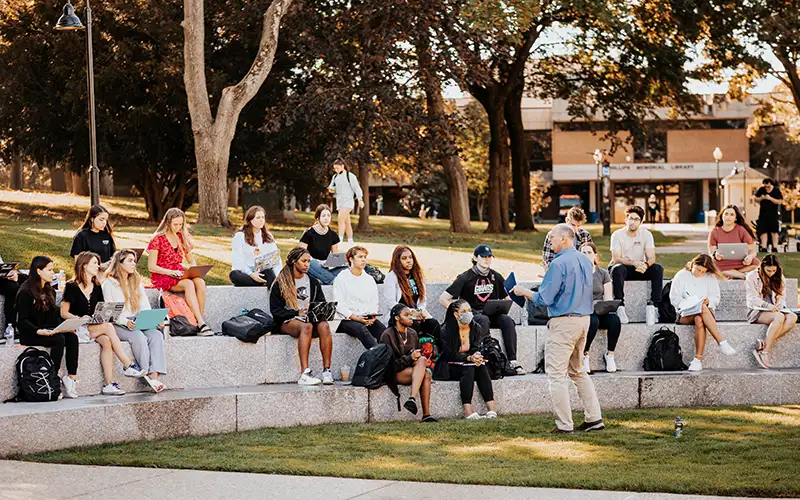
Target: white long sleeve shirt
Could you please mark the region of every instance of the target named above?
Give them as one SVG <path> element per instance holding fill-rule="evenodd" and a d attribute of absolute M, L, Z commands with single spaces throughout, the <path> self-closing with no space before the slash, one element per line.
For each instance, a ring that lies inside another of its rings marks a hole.
<path fill-rule="evenodd" d="M 339 274 L 335 279 L 333 285 L 333 300 L 337 302 L 337 312 L 343 319 L 347 319 L 352 315 L 379 314 L 379 294 L 377 285 L 372 277 L 363 271 L 361 276 L 355 276 L 349 268 Z"/>
<path fill-rule="evenodd" d="M 139 307 L 137 312 L 133 312 L 130 304 L 125 302 L 125 297 L 121 286 L 116 279 L 109 277 L 102 284 L 102 289 L 105 302 L 120 302 L 125 303 L 123 310 L 117 320 L 117 324 L 122 326 L 126 325 L 128 318 L 136 315 L 138 311 L 151 309 L 150 303 L 145 290 L 144 286 L 140 284 L 140 298 Z"/>
<path fill-rule="evenodd" d="M 383 294 L 385 303 L 389 309 L 384 315 L 384 324 L 388 324 L 390 311 L 393 306 L 401 302 L 402 298 L 402 292 L 399 285 L 397 277 L 394 271 L 390 271 L 386 276 L 383 286 Z M 419 298 L 415 307 L 419 310 L 427 313 L 426 302 L 426 298 Z M 424 284 L 416 284 L 419 286 L 424 286 Z"/>
<path fill-rule="evenodd" d="M 768 302 L 762 295 L 762 288 L 763 284 L 758 269 L 747 273 L 745 282 L 746 290 L 746 304 L 749 309 L 764 308 L 774 305 L 779 309 L 786 308 L 786 286 L 785 279 L 783 283 L 784 289 L 784 294 L 780 295 L 771 292 L 772 303 Z"/>
<path fill-rule="evenodd" d="M 244 232 L 238 231 L 234 236 L 232 240 L 232 270 L 237 270 L 249 275 L 253 273 L 255 269 L 256 250 L 258 250 L 258 256 L 263 256 L 273 252 L 280 252 L 275 242 L 264 243 L 260 232 L 255 232 L 254 237 L 255 246 L 251 246 L 246 243 Z M 279 257 L 272 269 L 276 277 L 280 272 L 283 266 Z"/>
<path fill-rule="evenodd" d="M 676 310 L 680 309 L 681 302 L 690 297 L 706 298 L 710 301 L 708 305 L 709 309 L 715 310 L 719 304 L 721 296 L 718 279 L 713 274 L 706 274 L 699 278 L 695 277 L 690 271 L 683 269 L 676 274 L 671 283 L 670 297 L 670 301 Z"/>

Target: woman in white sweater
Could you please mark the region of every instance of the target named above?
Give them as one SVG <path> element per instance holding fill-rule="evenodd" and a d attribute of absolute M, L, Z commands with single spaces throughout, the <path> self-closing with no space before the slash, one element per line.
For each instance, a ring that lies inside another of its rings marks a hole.
<path fill-rule="evenodd" d="M 769 353 L 775 341 L 793 329 L 799 317 L 794 313 L 781 311 L 786 307 L 785 281 L 781 265 L 776 255 L 768 254 L 764 258 L 759 267 L 746 275 L 746 300 L 749 311 L 747 320 L 751 323 L 769 325 L 764 340 L 759 339 L 753 353 L 758 364 L 763 368 L 769 368 Z"/>
<path fill-rule="evenodd" d="M 282 267 L 281 264 L 280 253 L 273 236 L 267 229 L 266 225 L 265 210 L 259 206 L 252 206 L 245 213 L 243 226 L 237 231 L 232 240 L 232 270 L 229 277 L 234 286 L 271 286 Z"/>
<path fill-rule="evenodd" d="M 346 253 L 349 269 L 342 272 L 336 277 L 333 286 L 333 300 L 337 302 L 337 314 L 343 318 L 336 332 L 345 333 L 359 339 L 364 347 L 368 349 L 376 345 L 386 328 L 382 322 L 377 319 L 379 308 L 379 294 L 377 286 L 373 278 L 364 271 L 367 261 L 368 250 L 360 246 L 353 246 Z"/>
<path fill-rule="evenodd" d="M 334 161 L 333 166 L 335 173 L 328 187 L 328 191 L 335 195 L 336 203 L 336 208 L 338 212 L 338 229 L 339 239 L 344 242 L 346 236 L 349 243 L 353 243 L 353 232 L 351 220 L 351 213 L 355 206 L 354 198 L 358 200 L 359 209 L 364 209 L 363 191 L 356 176 L 347 170 L 346 165 L 343 159 L 338 158 Z"/>
<path fill-rule="evenodd" d="M 431 316 L 426 307 L 426 300 L 427 296 L 422 269 L 412 249 L 404 245 L 398 245 L 393 252 L 390 266 L 391 270 L 386 276 L 383 286 L 383 293 L 385 302 L 390 310 L 398 303 L 403 304 L 411 309 L 414 322 L 411 328 L 422 336 L 429 336 L 438 341 L 440 336 L 441 327 L 438 321 Z M 389 317 L 390 311 L 383 318 L 390 325 Z"/>
<path fill-rule="evenodd" d="M 166 373 L 166 361 L 163 335 L 157 328 L 143 331 L 137 330 L 135 322 L 127 318 L 137 315 L 139 311 L 151 308 L 140 276 L 136 268 L 136 253 L 130 249 L 124 249 L 115 253 L 111 260 L 108 277 L 102 284 L 104 300 L 108 302 L 124 302 L 124 308 L 114 326 L 117 334 L 121 340 L 129 342 L 137 363 L 148 375 L 145 379 L 151 386 L 155 392 L 161 392 L 166 388 L 165 384 L 158 380 L 159 376 Z"/>
<path fill-rule="evenodd" d="M 688 371 L 701 371 L 707 330 L 718 343 L 724 355 L 736 355 L 736 350 L 720 335 L 715 317 L 715 310 L 720 301 L 719 279 L 725 279 L 720 273 L 716 266 L 712 257 L 706 254 L 699 254 L 687 264 L 685 269 L 680 270 L 671 281 L 670 300 L 678 314 L 678 324 L 695 325 L 695 332 L 696 354 L 689 366 Z"/>

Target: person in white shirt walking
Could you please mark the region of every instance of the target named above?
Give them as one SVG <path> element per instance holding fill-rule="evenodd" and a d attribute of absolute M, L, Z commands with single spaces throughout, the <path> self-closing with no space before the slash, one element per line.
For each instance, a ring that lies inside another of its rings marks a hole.
<path fill-rule="evenodd" d="M 243 226 L 232 238 L 232 270 L 228 276 L 234 286 L 270 286 L 282 269 L 279 249 L 276 244 L 273 236 L 268 230 L 266 226 L 265 210 L 259 206 L 252 206 L 245 213 Z"/>
<path fill-rule="evenodd" d="M 355 205 L 354 199 L 358 200 L 359 209 L 364 209 L 363 192 L 359 184 L 357 177 L 346 169 L 346 165 L 343 159 L 338 158 L 334 161 L 333 166 L 335 173 L 328 187 L 328 192 L 335 194 L 336 204 L 336 208 L 338 212 L 339 239 L 343 242 L 346 236 L 348 243 L 353 243 L 353 232 L 351 220 L 351 213 Z"/>
<path fill-rule="evenodd" d="M 649 281 L 651 285 L 651 296 L 650 301 L 657 309 L 662 300 L 663 267 L 656 263 L 654 239 L 650 231 L 645 228 L 640 227 L 644 216 L 644 209 L 638 206 L 632 205 L 626 208 L 626 226 L 612 233 L 611 246 L 612 259 L 609 265 L 614 299 L 623 301 L 617 311 L 621 324 L 630 323 L 624 303 L 624 285 L 626 281 Z"/>
<path fill-rule="evenodd" d="M 377 319 L 379 308 L 379 294 L 377 286 L 373 278 L 364 271 L 367 264 L 368 251 L 360 246 L 353 246 L 347 251 L 346 256 L 349 268 L 338 275 L 333 284 L 333 294 L 334 300 L 337 304 L 337 312 L 340 317 L 344 318 L 337 329 L 338 333 L 345 333 L 360 340 L 363 346 L 368 349 L 376 345 L 386 328 L 382 322 Z"/>
<path fill-rule="evenodd" d="M 715 316 L 715 310 L 720 301 L 719 279 L 725 279 L 716 266 L 713 258 L 707 254 L 699 254 L 686 265 L 685 269 L 680 270 L 672 280 L 669 298 L 678 315 L 678 324 L 695 325 L 695 334 L 696 354 L 689 366 L 688 371 L 701 371 L 706 339 L 706 330 L 718 343 L 724 355 L 736 355 L 736 350 L 720 335 Z M 693 312 L 698 306 L 699 302 L 699 312 Z"/>

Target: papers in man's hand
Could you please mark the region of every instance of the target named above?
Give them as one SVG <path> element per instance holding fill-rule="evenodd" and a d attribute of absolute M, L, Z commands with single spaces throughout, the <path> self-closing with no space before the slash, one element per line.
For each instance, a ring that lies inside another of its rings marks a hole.
<path fill-rule="evenodd" d="M 510 293 L 510 291 L 517 283 L 514 272 L 511 272 L 505 280 L 504 285 L 505 290 L 511 300 L 512 299 L 518 306 L 525 308 L 525 298 L 514 294 Z"/>
<path fill-rule="evenodd" d="M 704 298 L 692 295 L 684 298 L 679 304 L 677 309 L 682 317 L 696 315 L 701 313 L 703 304 Z"/>

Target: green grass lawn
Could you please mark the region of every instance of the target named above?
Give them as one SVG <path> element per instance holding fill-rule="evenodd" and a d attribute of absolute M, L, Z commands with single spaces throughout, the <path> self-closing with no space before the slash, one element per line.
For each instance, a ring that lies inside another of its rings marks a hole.
<path fill-rule="evenodd" d="M 797 449 L 800 445 L 800 406 L 668 409 L 605 412 L 608 428 L 602 432 L 555 436 L 546 432 L 554 426 L 550 415 L 503 416 L 495 421 L 446 420 L 437 424 L 403 423 L 333 425 L 284 429 L 267 429 L 206 437 L 181 438 L 154 442 L 138 442 L 69 450 L 26 456 L 23 460 L 47 462 L 209 470 L 401 480 L 569 488 L 667 492 L 690 494 L 784 497 L 800 495 Z M 672 438 L 673 422 L 678 414 L 687 422 L 682 438 Z"/>

